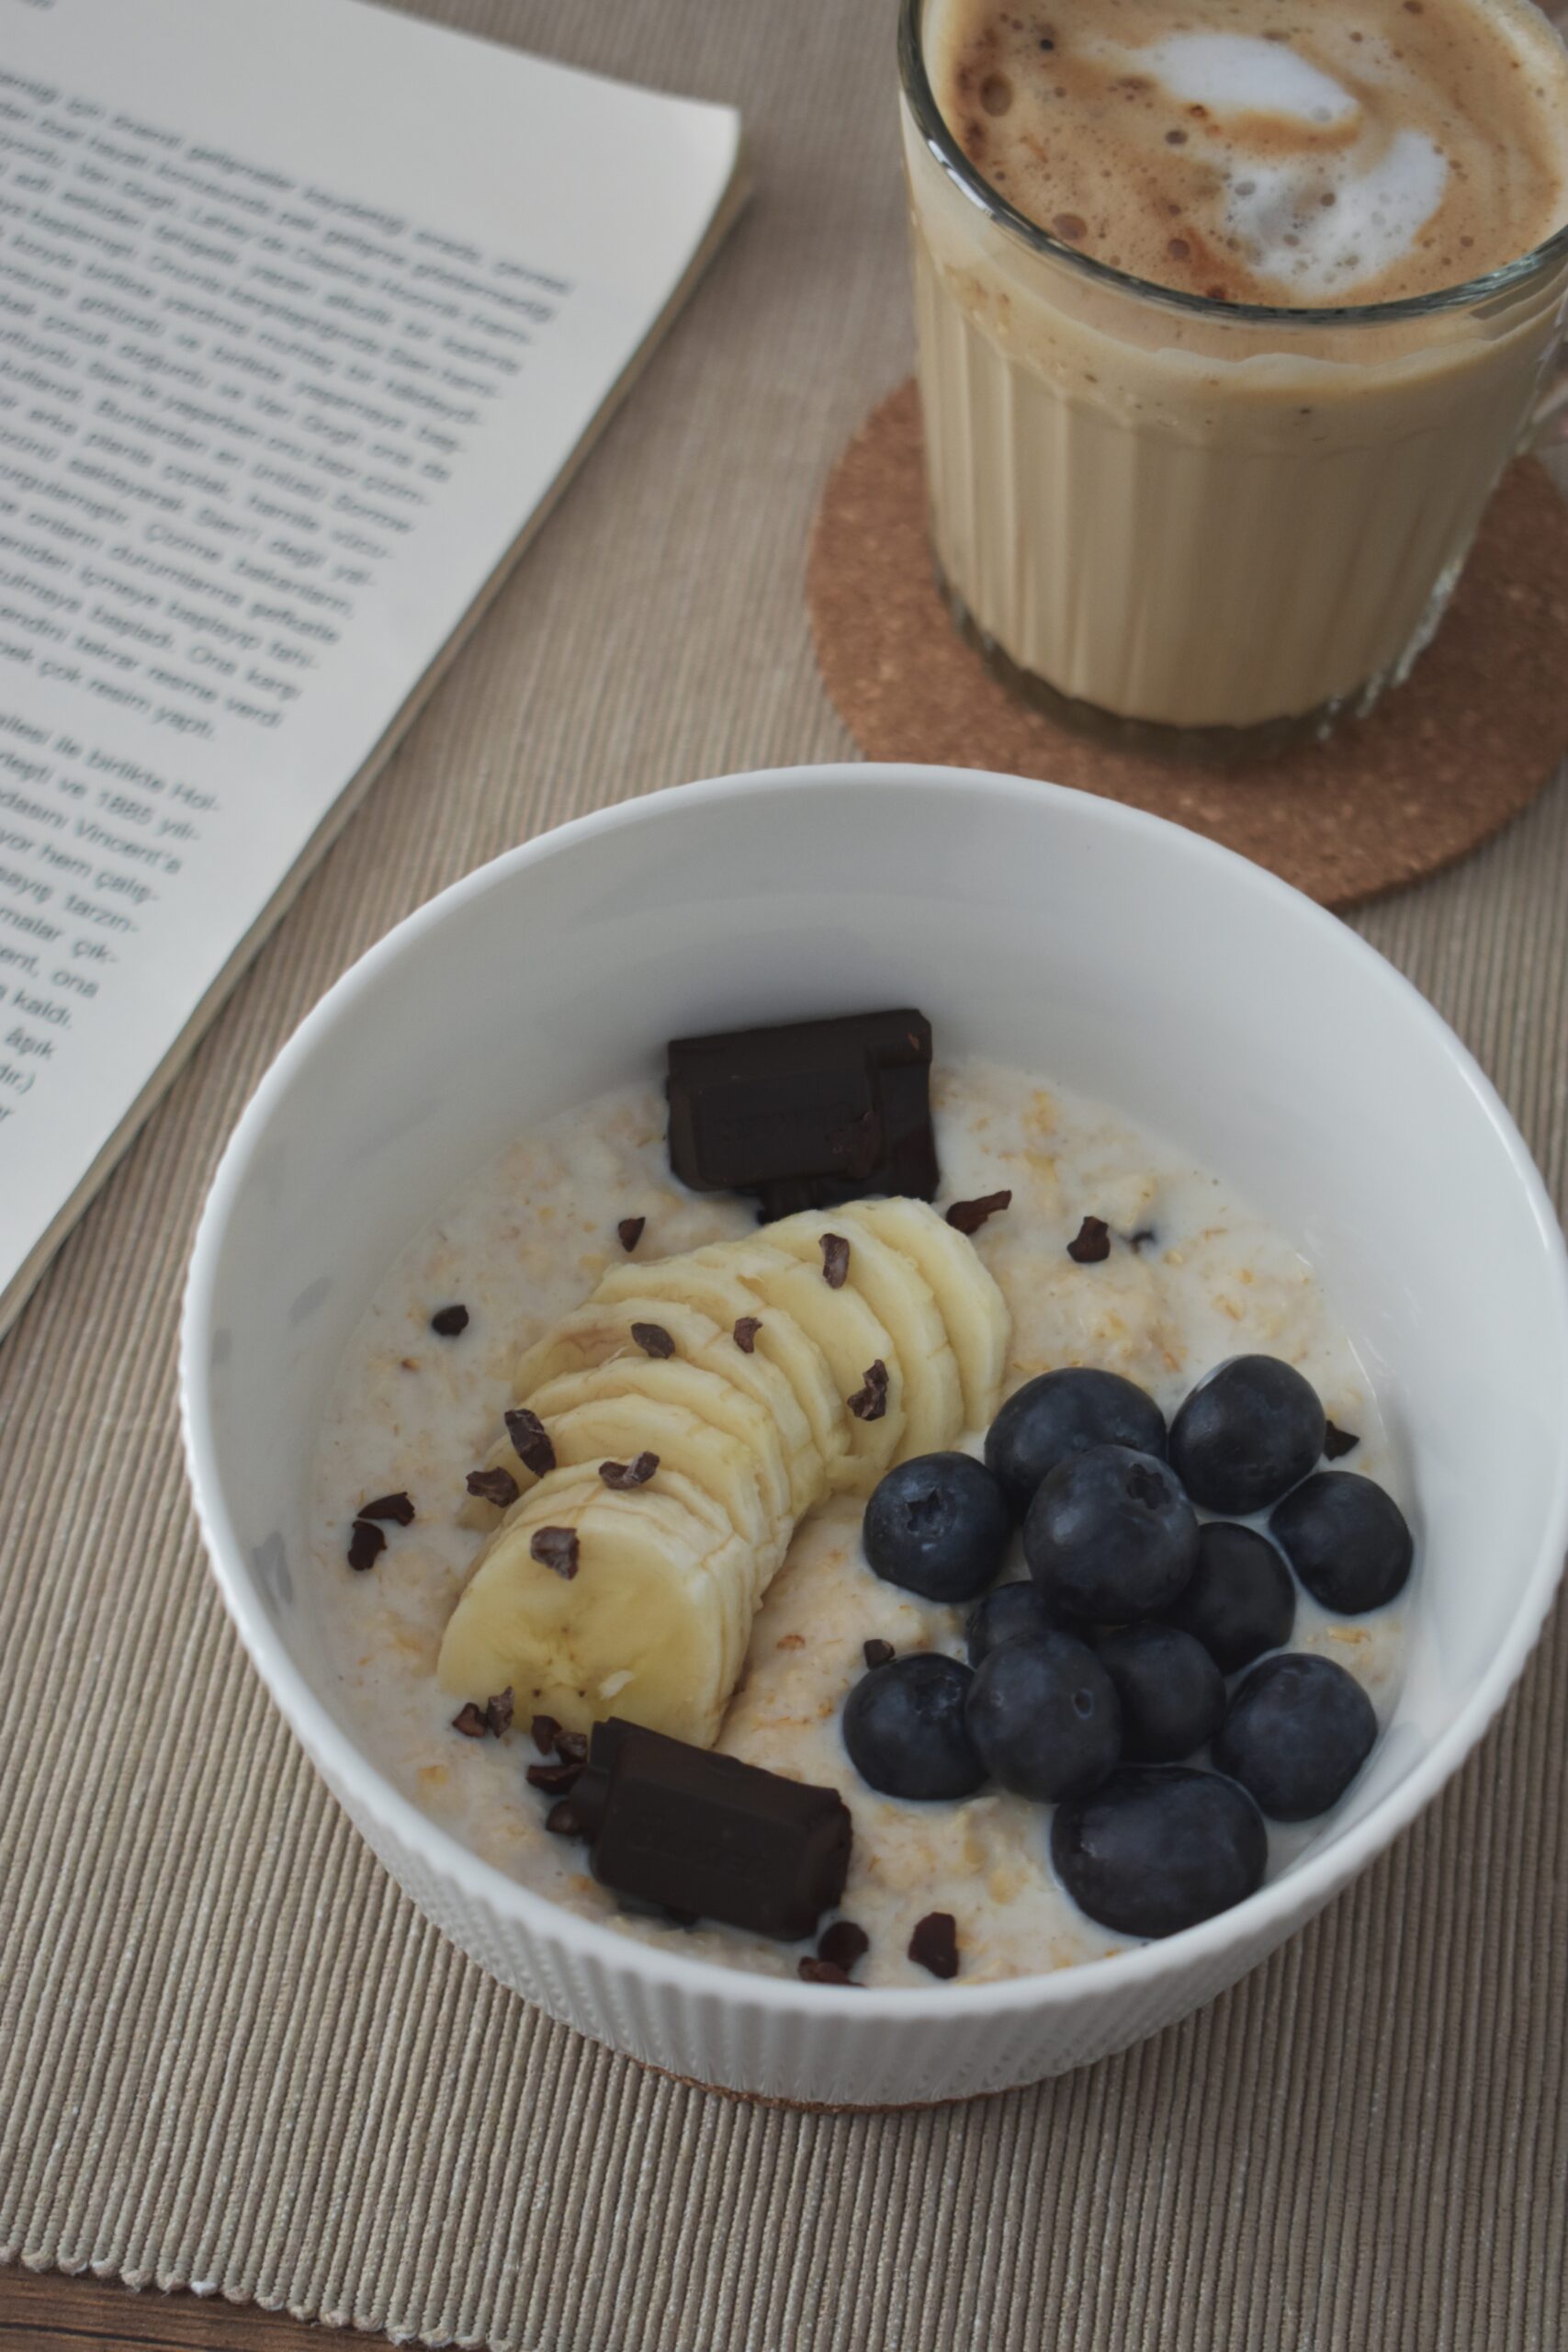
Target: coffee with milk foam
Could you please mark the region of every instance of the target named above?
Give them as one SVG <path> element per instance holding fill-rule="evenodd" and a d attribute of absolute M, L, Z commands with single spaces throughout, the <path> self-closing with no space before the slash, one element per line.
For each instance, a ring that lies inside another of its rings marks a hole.
<path fill-rule="evenodd" d="M 929 57 L 936 101 L 972 164 L 1014 207 L 1063 241 L 1140 278 L 1220 300 L 1295 307 L 1357 304 L 1423 294 L 1472 279 L 1534 249 L 1568 218 L 1568 56 L 1529 0 L 1048 0 L 1039 8 L 985 0 L 952 0 L 933 16 Z"/>

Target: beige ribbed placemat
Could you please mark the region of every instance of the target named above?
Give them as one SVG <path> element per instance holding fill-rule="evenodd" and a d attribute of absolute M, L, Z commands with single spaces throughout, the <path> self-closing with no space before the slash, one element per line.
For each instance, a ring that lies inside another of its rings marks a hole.
<path fill-rule="evenodd" d="M 848 745 L 815 677 L 801 597 L 809 515 L 832 456 L 909 359 L 887 0 L 446 0 L 422 12 L 591 65 L 740 103 L 755 144 L 760 196 L 685 319 L 409 741 L 59 1260 L 0 1358 L 0 2251 L 23 2261 L 198 2288 L 406 2335 L 558 2352 L 947 2352 L 947 2347 L 1527 2352 L 1563 2342 L 1568 1874 L 1562 1615 L 1500 1727 L 1438 1807 L 1318 1923 L 1213 2008 L 1127 2055 L 1041 2089 L 930 2114 L 831 2118 L 767 2110 L 687 2090 L 586 2045 L 499 1991 L 440 1940 L 381 1874 L 286 1737 L 219 1612 L 186 1505 L 173 1407 L 177 1290 L 197 1205 L 226 1133 L 272 1053 L 333 977 L 414 904 L 505 845 L 591 805 L 730 767 L 845 755 Z M 1561 785 L 1467 866 L 1356 919 L 1439 1005 L 1497 1077 L 1562 1197 L 1568 1113 L 1568 793 Z"/>

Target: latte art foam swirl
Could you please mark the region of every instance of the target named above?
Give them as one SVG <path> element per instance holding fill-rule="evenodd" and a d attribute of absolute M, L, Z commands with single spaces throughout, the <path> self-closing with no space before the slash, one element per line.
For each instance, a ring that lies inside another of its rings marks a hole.
<path fill-rule="evenodd" d="M 1568 55 L 1529 0 L 1068 0 L 1026 11 L 984 0 L 933 0 L 931 51 L 939 104 L 961 144 L 1001 194 L 1056 235 L 1136 276 L 1223 299 L 1310 307 L 1389 299 L 1462 282 L 1534 248 L 1568 217 Z"/>
<path fill-rule="evenodd" d="M 1450 173 L 1446 156 L 1424 130 L 1390 127 L 1342 84 L 1286 45 L 1247 34 L 1184 32 L 1121 54 L 1122 72 L 1148 74 L 1169 101 L 1204 108 L 1186 135 L 1190 152 L 1213 164 L 1221 181 L 1224 229 L 1252 271 L 1287 286 L 1304 302 L 1325 301 L 1391 269 L 1418 250 L 1420 232 L 1438 209 Z"/>
<path fill-rule="evenodd" d="M 1225 193 L 1224 223 L 1252 268 L 1310 302 L 1330 301 L 1408 259 L 1418 249 L 1419 232 L 1438 209 L 1450 172 L 1445 158 L 1422 133 L 1400 130 L 1371 160 L 1356 156 L 1339 168 L 1261 164 L 1230 178 Z"/>

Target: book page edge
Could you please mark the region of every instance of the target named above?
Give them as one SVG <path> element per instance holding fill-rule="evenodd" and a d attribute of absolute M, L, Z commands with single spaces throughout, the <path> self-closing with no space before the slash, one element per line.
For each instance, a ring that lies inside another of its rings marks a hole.
<path fill-rule="evenodd" d="M 474 596 L 435 658 L 412 687 L 371 750 L 307 841 L 280 884 L 210 982 L 169 1049 L 0 1295 L 0 1344 L 9 1333 L 56 1254 L 178 1076 L 231 991 L 366 797 L 371 786 L 613 419 L 712 262 L 750 197 L 752 186 L 745 141 L 738 119 L 731 172 L 704 236 L 651 327 L 601 403 L 548 488 Z"/>

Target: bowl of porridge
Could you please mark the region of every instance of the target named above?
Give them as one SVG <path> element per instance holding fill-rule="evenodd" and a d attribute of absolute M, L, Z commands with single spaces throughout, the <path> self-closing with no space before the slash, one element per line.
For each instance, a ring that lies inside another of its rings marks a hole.
<path fill-rule="evenodd" d="M 1427 1003 L 1353 933 L 1257 867 L 1171 826 L 1086 796 L 980 773 L 853 765 L 736 776 L 652 796 L 564 827 L 474 874 L 398 926 L 312 1012 L 245 1112 L 212 1188 L 189 1277 L 181 1373 L 189 1473 L 214 1573 L 242 1640 L 304 1747 L 387 1868 L 441 1928 L 501 1982 L 602 2041 L 683 2077 L 757 2096 L 829 2105 L 917 2104 L 999 2089 L 1091 2061 L 1179 2018 L 1252 1968 L 1377 1856 L 1474 1747 L 1520 1671 L 1556 1586 L 1568 1520 L 1568 1295 L 1561 1235 L 1528 1152 L 1482 1073 Z"/>

